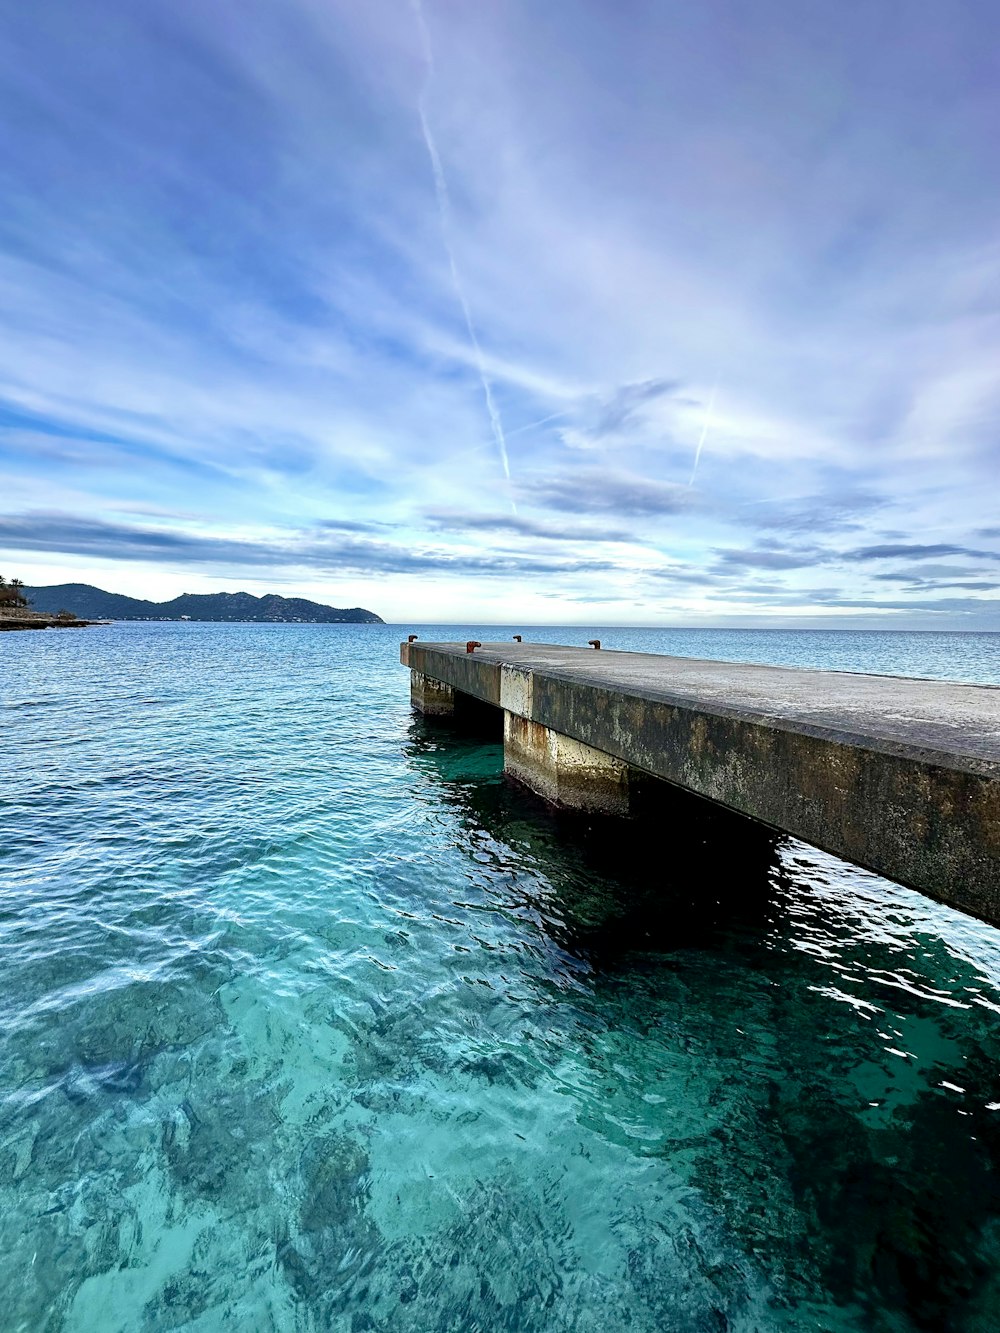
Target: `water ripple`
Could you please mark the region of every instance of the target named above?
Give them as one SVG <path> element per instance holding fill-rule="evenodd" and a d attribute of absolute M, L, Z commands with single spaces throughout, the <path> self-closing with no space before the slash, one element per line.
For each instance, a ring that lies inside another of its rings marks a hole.
<path fill-rule="evenodd" d="M 122 1330 L 438 1330 L 709 1333 L 810 1329 L 986 1333 L 1000 1324 L 1000 1094 L 995 1012 L 1000 1011 L 1000 937 L 995 931 L 802 845 L 701 816 L 682 802 L 652 843 L 640 831 L 558 816 L 501 780 L 498 742 L 412 719 L 391 627 L 124 625 L 76 636 L 6 636 L 2 813 L 5 831 L 0 899 L 0 1213 L 6 1329 L 106 1333 Z M 992 636 L 600 632 L 609 646 L 1000 681 L 1000 656 Z M 474 626 L 441 637 L 484 637 Z"/>

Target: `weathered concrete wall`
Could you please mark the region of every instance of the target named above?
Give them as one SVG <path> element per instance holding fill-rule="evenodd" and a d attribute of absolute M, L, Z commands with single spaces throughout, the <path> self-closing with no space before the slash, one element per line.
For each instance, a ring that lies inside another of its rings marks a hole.
<path fill-rule="evenodd" d="M 429 716 L 452 716 L 455 712 L 455 691 L 452 686 L 416 671 L 412 671 L 410 686 L 411 705 L 420 712 Z"/>
<path fill-rule="evenodd" d="M 696 793 L 987 920 L 1000 924 L 1000 693 L 987 687 L 745 667 L 734 664 L 684 664 L 691 686 L 676 687 L 683 660 L 532 645 L 488 645 L 468 656 L 451 645 L 413 645 L 409 662 L 424 673 L 505 708 L 507 714 Z M 557 771 L 559 750 L 544 734 L 509 722 L 511 771 L 552 799 L 561 800 Z M 815 681 L 816 708 L 809 711 L 810 677 Z M 588 762 L 567 765 L 583 778 Z M 705 689 L 698 691 L 698 666 L 704 666 Z M 562 792 L 569 798 L 576 780 L 568 778 Z"/>
<path fill-rule="evenodd" d="M 504 766 L 505 772 L 554 804 L 572 809 L 603 814 L 628 814 L 630 807 L 629 769 L 627 764 L 585 744 L 511 712 L 504 713 Z"/>
<path fill-rule="evenodd" d="M 461 653 L 449 654 L 443 662 L 441 654 L 418 642 L 401 644 L 401 662 L 412 670 L 446 682 L 456 689 L 481 701 L 500 707 L 500 662 L 492 662 L 475 654 L 466 654 L 463 645 Z"/>

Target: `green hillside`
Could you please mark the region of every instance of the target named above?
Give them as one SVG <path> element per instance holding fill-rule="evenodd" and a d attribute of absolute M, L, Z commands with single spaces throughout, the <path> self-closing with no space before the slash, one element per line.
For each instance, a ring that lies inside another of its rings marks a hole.
<path fill-rule="evenodd" d="M 189 620 L 207 622 L 312 623 L 384 623 L 379 616 L 363 608 L 337 608 L 299 598 L 288 598 L 273 594 L 257 597 L 246 592 L 207 594 L 184 594 L 166 602 L 156 602 L 110 593 L 88 584 L 65 584 L 45 587 L 22 589 L 34 611 L 54 613 L 64 608 L 85 619 L 140 620 Z"/>

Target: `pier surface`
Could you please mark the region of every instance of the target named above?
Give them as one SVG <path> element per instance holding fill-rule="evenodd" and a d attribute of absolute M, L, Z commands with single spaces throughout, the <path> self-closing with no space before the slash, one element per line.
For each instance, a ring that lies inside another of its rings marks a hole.
<path fill-rule="evenodd" d="M 677 785 L 986 920 L 1000 925 L 1000 687 L 840 672 L 815 671 L 529 643 L 484 643 L 470 654 L 464 644 L 414 642 L 401 644 L 401 661 L 410 668 L 413 706 L 434 716 L 454 712 L 465 695 L 503 709 L 506 771 L 557 804 L 627 814 L 631 790 L 645 773 Z"/>

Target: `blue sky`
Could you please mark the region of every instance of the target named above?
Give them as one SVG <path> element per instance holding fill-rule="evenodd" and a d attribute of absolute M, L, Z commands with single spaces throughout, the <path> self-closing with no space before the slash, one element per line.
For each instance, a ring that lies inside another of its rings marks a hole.
<path fill-rule="evenodd" d="M 5 572 L 34 584 L 73 580 L 146 596 L 242 588 L 369 606 L 388 619 L 598 623 L 774 623 L 1000 629 L 1000 150 L 1000 8 L 988 0 L 816 3 L 805 0 L 705 0 L 703 4 L 408 0 L 93 0 L 92 4 L 2 2 L 0 280 L 0 536 Z"/>

